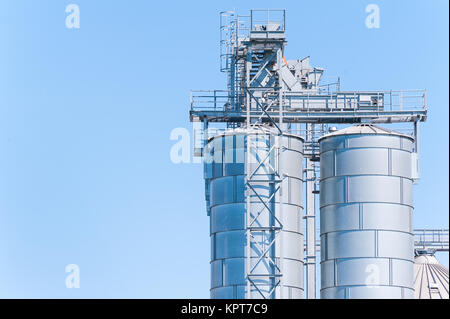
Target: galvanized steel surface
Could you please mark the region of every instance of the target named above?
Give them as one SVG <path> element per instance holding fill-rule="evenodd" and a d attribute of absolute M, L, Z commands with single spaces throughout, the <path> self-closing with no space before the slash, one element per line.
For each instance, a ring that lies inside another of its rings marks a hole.
<path fill-rule="evenodd" d="M 440 264 L 434 255 L 426 254 L 422 254 L 415 257 L 414 262 L 414 285 L 415 293 L 414 295 L 415 299 L 449 299 L 449 269 Z"/>
<path fill-rule="evenodd" d="M 413 141 L 411 137 L 398 134 L 375 127 L 365 125 L 346 129 L 342 131 L 335 132 L 320 139 L 321 178 L 320 182 L 321 274 L 321 298 L 413 298 L 413 260 L 414 240 L 412 232 L 412 216 L 413 210 L 411 168 L 411 153 L 413 149 Z"/>
<path fill-rule="evenodd" d="M 205 149 L 205 180 L 210 193 L 209 199 L 211 247 L 211 298 L 246 298 L 246 284 L 245 272 L 246 244 L 245 165 L 251 165 L 252 170 L 256 170 L 256 175 L 267 176 L 275 165 L 279 165 L 279 172 L 285 176 L 281 184 L 282 192 L 275 192 L 274 183 L 266 182 L 256 183 L 256 187 L 275 212 L 275 217 L 281 221 L 283 228 L 273 247 L 266 247 L 283 271 L 280 284 L 275 289 L 273 278 L 269 280 L 262 276 L 258 283 L 258 287 L 264 295 L 274 288 L 276 298 L 303 298 L 303 254 L 302 209 L 303 140 L 299 137 L 291 135 L 280 136 L 280 149 L 271 156 L 269 161 L 258 168 L 258 160 L 266 157 L 276 137 L 268 130 L 265 135 L 255 131 L 239 129 L 212 138 Z M 258 220 L 261 231 L 256 237 L 262 247 L 271 240 L 271 233 L 266 229 L 274 226 L 274 218 L 265 211 L 262 202 L 253 196 L 250 199 L 252 211 L 261 212 Z M 252 135 L 253 144 L 257 140 L 253 155 L 255 160 L 245 164 L 246 155 L 246 143 L 248 135 Z M 273 270 L 269 261 L 264 258 L 258 265 L 256 271 L 262 274 L 270 274 Z M 255 266 L 261 253 L 251 246 L 251 263 Z M 253 286 L 250 297 L 261 298 L 260 294 Z"/>

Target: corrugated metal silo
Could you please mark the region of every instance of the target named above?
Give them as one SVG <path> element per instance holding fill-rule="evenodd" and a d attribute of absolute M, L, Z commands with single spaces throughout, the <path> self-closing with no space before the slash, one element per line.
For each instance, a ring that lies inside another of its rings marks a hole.
<path fill-rule="evenodd" d="M 321 168 L 320 193 L 321 271 L 321 298 L 414 298 L 413 280 L 414 242 L 412 230 L 412 216 L 413 212 L 411 166 L 413 146 L 414 141 L 411 137 L 370 125 L 360 125 L 341 130 L 324 136 L 319 140 Z"/>
<path fill-rule="evenodd" d="M 272 130 L 261 129 L 235 129 L 211 138 L 204 150 L 207 205 L 210 218 L 211 256 L 211 298 L 262 298 L 261 294 L 269 298 L 303 298 L 303 245 L 302 222 L 302 183 L 303 141 L 300 137 L 286 134 L 277 137 Z M 273 170 L 276 166 L 281 177 L 281 192 L 277 190 L 277 184 L 273 182 L 259 182 L 252 185 L 274 213 L 274 217 L 269 213 L 260 199 L 246 187 L 246 165 L 250 165 L 250 171 L 256 170 L 255 176 L 274 177 Z M 250 195 L 251 219 L 256 219 L 261 231 L 254 231 L 252 241 L 258 242 L 260 246 L 250 244 L 251 258 L 248 258 L 246 230 L 246 192 Z M 250 262 L 250 267 L 256 266 L 254 273 L 258 273 L 262 276 L 254 279 L 258 288 L 252 285 L 248 294 L 246 278 L 247 273 L 246 262 Z M 267 230 L 275 224 L 274 218 L 280 221 L 283 227 L 273 245 L 269 247 L 274 233 Z M 272 258 L 283 274 L 278 284 L 275 277 L 264 276 L 274 272 L 274 265 L 266 258 Z M 257 256 L 262 255 L 259 246 L 271 251 L 257 264 Z M 247 158 L 247 143 L 251 139 L 251 156 Z M 267 161 L 260 163 L 267 156 Z"/>
<path fill-rule="evenodd" d="M 414 258 L 414 279 L 415 299 L 449 299 L 449 270 L 439 262 L 433 253 L 421 252 Z"/>

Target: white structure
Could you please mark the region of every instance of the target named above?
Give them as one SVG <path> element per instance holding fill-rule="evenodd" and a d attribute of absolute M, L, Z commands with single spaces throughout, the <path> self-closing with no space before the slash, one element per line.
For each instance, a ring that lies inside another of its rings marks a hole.
<path fill-rule="evenodd" d="M 414 260 L 414 279 L 415 299 L 449 299 L 449 270 L 438 262 L 436 258 L 433 254 L 423 253 L 416 256 Z"/>

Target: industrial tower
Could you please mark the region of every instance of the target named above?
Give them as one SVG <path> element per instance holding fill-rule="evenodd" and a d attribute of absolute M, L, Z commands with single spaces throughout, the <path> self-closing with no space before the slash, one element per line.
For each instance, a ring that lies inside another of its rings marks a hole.
<path fill-rule="evenodd" d="M 202 131 L 194 132 L 194 155 L 204 156 L 204 148 L 211 137 L 215 136 L 220 128 L 212 128 L 215 124 L 223 123 L 223 130 L 240 128 L 248 130 L 259 130 L 270 128 L 276 137 L 291 134 L 303 137 L 303 154 L 306 161 L 303 178 L 306 190 L 304 221 L 306 226 L 305 243 L 306 298 L 316 298 L 316 251 L 320 249 L 316 237 L 316 216 L 315 197 L 320 193 L 319 180 L 319 138 L 333 130 L 329 125 L 373 123 L 389 124 L 394 123 L 409 123 L 414 141 L 412 155 L 416 164 L 413 179 L 418 180 L 419 124 L 427 119 L 426 94 L 425 90 L 387 91 L 341 91 L 339 79 L 332 83 L 321 83 L 324 69 L 311 66 L 309 57 L 301 59 L 287 59 L 284 53 L 286 44 L 285 29 L 286 23 L 284 10 L 251 10 L 249 15 L 239 15 L 231 11 L 221 12 L 220 39 L 220 70 L 227 74 L 227 90 L 191 91 L 190 121 L 203 123 Z M 276 288 L 283 285 L 283 272 L 277 261 L 269 256 L 284 226 L 277 218 L 270 203 L 272 198 L 283 191 L 283 180 L 285 176 L 267 162 L 274 152 L 278 152 L 284 147 L 275 142 L 269 149 L 266 157 L 257 158 L 256 166 L 247 164 L 255 160 L 253 147 L 259 142 L 249 135 L 245 146 L 246 162 L 244 175 L 246 216 L 245 220 L 246 246 L 245 279 L 246 283 L 245 298 L 255 298 L 249 293 L 253 289 L 260 292 L 259 298 L 281 298 L 275 292 Z M 263 229 L 257 221 L 262 211 L 254 211 L 256 206 L 251 204 L 251 198 L 260 199 L 260 205 L 273 220 L 273 224 Z M 250 259 L 251 249 L 259 253 L 258 261 L 267 259 L 272 271 L 257 274 L 257 268 Z M 255 184 L 270 181 L 272 192 L 269 199 L 265 198 Z M 255 172 L 262 166 L 270 166 L 271 173 L 267 181 Z M 267 279 L 272 283 L 272 288 L 263 293 L 259 283 Z M 257 235 L 262 231 L 271 239 L 262 246 Z M 208 203 L 210 196 L 210 186 L 206 182 L 206 198 Z M 448 249 L 448 230 L 443 246 L 438 249 Z M 431 245 L 435 244 L 418 240 L 416 244 Z"/>

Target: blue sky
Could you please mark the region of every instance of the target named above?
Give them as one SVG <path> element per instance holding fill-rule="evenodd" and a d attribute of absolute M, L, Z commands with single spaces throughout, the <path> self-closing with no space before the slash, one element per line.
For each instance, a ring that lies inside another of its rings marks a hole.
<path fill-rule="evenodd" d="M 449 200 L 448 163 L 448 84 L 448 0 L 409 1 L 245 1 L 211 1 L 1 0 L 0 5 L 0 298 L 209 298 L 209 223 L 205 212 L 203 170 L 200 164 L 173 164 L 168 154 L 174 142 L 169 140 L 171 130 L 177 127 L 191 128 L 188 117 L 189 89 L 225 88 L 225 76 L 219 72 L 219 11 L 235 8 L 243 13 L 252 8 L 286 8 L 288 45 L 285 56 L 289 59 L 311 56 L 312 65 L 324 67 L 328 76 L 341 76 L 342 90 L 428 89 L 429 120 L 422 125 L 421 154 L 421 181 L 415 188 L 415 228 L 448 228 Z M 82 26 L 77 30 L 65 28 L 65 6 L 71 3 L 79 4 Z M 381 11 L 381 29 L 367 29 L 365 8 L 368 3 L 377 3 Z M 66 289 L 66 264 L 77 264 L 80 268 L 80 289 Z M 448 254 L 443 254 L 441 259 L 448 267 Z"/>

